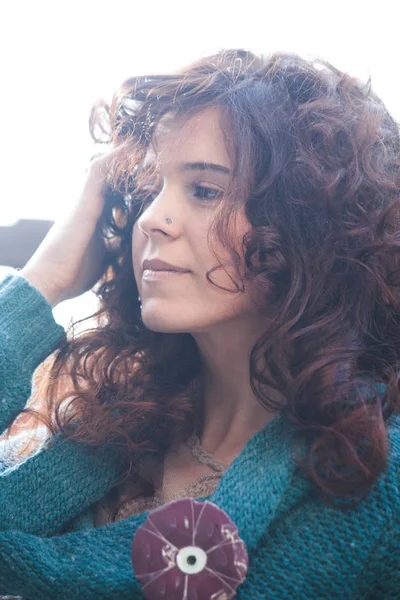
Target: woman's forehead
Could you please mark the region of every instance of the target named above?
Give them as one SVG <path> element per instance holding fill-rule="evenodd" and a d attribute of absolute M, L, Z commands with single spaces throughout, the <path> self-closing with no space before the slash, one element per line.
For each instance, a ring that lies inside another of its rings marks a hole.
<path fill-rule="evenodd" d="M 159 123 L 155 131 L 144 160 L 144 164 L 156 163 L 158 167 L 169 168 L 176 167 L 178 163 L 197 163 L 202 162 L 220 164 L 230 169 L 230 162 L 219 120 L 219 112 L 215 109 L 208 109 L 186 120 L 178 117 L 172 117 Z"/>

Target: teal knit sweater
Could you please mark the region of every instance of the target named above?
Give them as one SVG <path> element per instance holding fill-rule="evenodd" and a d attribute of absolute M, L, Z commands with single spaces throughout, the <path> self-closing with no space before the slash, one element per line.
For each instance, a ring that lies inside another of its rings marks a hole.
<path fill-rule="evenodd" d="M 249 553 L 249 568 L 246 580 L 238 589 L 237 599 L 306 600 L 379 600 L 400 599 L 400 423 L 398 417 L 390 420 L 388 426 L 389 464 L 365 500 L 351 511 L 330 507 L 319 500 L 312 487 L 295 467 L 292 442 L 293 426 L 280 414 L 249 440 L 246 446 L 224 474 L 215 492 L 208 498 L 226 512 L 237 526 Z M 143 598 L 139 582 L 134 578 L 130 555 L 133 535 L 147 517 L 147 512 L 98 528 L 93 527 L 93 504 L 103 497 L 115 480 L 118 472 L 115 458 L 108 452 L 91 453 L 86 447 L 59 436 L 15 469 L 3 469 L 0 479 L 0 594 L 20 595 L 26 600 L 132 600 Z M 30 395 L 34 369 L 57 347 L 65 332 L 54 320 L 51 308 L 42 295 L 16 272 L 11 272 L 0 283 L 0 430 L 4 431 L 12 422 Z"/>

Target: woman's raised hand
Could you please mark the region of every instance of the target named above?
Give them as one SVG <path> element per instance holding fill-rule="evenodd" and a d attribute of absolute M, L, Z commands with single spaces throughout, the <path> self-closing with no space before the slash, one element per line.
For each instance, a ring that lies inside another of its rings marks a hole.
<path fill-rule="evenodd" d="M 67 215 L 55 223 L 39 247 L 20 273 L 33 285 L 37 288 L 53 307 L 61 301 L 75 297 L 91 289 L 104 273 L 104 259 L 107 251 L 106 240 L 101 235 L 98 224 L 104 208 L 104 200 L 106 188 L 106 178 L 115 148 L 95 158 L 90 162 L 82 190 L 77 201 Z"/>

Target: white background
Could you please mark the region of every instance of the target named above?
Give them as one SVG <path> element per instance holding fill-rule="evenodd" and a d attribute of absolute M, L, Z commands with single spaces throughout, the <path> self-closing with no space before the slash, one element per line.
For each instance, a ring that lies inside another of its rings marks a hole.
<path fill-rule="evenodd" d="M 19 218 L 58 219 L 77 196 L 87 163 L 93 151 L 87 123 L 91 104 L 100 96 L 110 99 L 112 91 L 124 78 L 138 74 L 173 70 L 199 57 L 223 48 L 240 47 L 263 53 L 279 50 L 295 51 L 307 57 L 319 56 L 364 79 L 371 73 L 373 86 L 395 118 L 400 119 L 398 0 L 388 0 L 370 3 L 366 0 L 304 1 L 268 2 L 264 0 L 249 0 L 244 2 L 209 0 L 179 2 L 102 0 L 34 1 L 3 0 L 0 5 L 0 45 L 1 67 L 0 76 L 1 162 L 0 225 L 10 224 Z"/>

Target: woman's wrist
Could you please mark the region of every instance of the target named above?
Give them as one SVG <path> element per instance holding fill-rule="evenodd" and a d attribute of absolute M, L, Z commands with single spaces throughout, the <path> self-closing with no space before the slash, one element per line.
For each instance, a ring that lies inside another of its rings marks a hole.
<path fill-rule="evenodd" d="M 37 289 L 51 306 L 53 309 L 61 301 L 59 293 L 51 289 L 51 286 L 45 283 L 44 278 L 34 270 L 29 268 L 24 267 L 23 269 L 18 270 L 19 275 L 25 278 L 31 285 Z"/>

